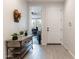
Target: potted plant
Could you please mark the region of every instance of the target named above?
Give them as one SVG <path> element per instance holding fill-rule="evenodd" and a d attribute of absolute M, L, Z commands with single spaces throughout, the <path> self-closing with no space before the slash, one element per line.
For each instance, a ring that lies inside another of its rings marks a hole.
<path fill-rule="evenodd" d="M 22 31 L 19 32 L 21 36 L 22 35 L 25 33 Z"/>
<path fill-rule="evenodd" d="M 13 33 L 12 38 L 12 40 L 18 40 L 18 34 L 17 33 Z"/>

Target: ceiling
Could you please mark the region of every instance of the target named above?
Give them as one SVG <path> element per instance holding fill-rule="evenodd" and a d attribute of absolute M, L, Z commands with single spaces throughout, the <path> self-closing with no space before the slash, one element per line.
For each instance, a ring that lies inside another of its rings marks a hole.
<path fill-rule="evenodd" d="M 64 2 L 66 0 L 26 0 L 29 2 Z"/>

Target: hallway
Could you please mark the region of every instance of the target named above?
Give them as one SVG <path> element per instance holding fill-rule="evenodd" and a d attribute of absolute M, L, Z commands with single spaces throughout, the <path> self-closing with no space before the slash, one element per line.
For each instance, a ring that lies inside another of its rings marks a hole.
<path fill-rule="evenodd" d="M 76 0 L 10 0 L 8 1 L 6 0 L 2 3 L 4 3 L 3 14 L 4 14 L 3 17 L 4 18 L 3 21 L 4 25 L 3 28 L 4 34 L 3 32 L 4 47 L 4 51 L 5 51 L 4 55 L 5 57 L 3 58 L 7 59 L 5 58 L 9 59 L 9 54 L 10 55 L 13 55 L 11 56 L 10 57 L 15 59 L 15 55 L 19 56 L 18 57 L 18 59 L 71 59 L 75 59 L 75 8 L 74 1 Z M 10 52 L 8 51 L 12 49 L 6 49 L 6 46 L 11 48 L 13 47 L 12 51 L 11 53 L 7 53 L 5 52 Z M 32 38 L 33 34 L 34 32 L 35 34 L 39 33 L 39 34 L 37 38 L 36 36 Z M 6 44 L 5 45 L 5 41 L 7 42 L 10 38 L 11 44 Z M 63 45 L 46 45 L 49 44 L 58 44 L 60 43 Z M 32 41 L 33 43 L 33 49 L 30 49 L 30 46 L 32 46 Z M 29 49 L 29 51 L 26 55 L 24 53 L 28 51 Z M 29 39 L 28 40 L 29 35 L 31 35 Z M 22 58 L 24 56 L 24 54 L 25 56 L 26 57 Z M 18 53 L 16 52 L 20 52 L 21 53 Z M 15 42 L 20 42 L 18 43 Z M 17 50 L 16 48 L 17 45 Z M 26 36 L 25 34 L 26 32 Z M 19 51 L 18 50 L 19 47 Z M 12 46 L 9 46 L 10 45 Z M 17 59 L 17 56 L 16 58 Z"/>
<path fill-rule="evenodd" d="M 49 45 L 45 46 L 35 45 L 34 43 L 33 47 L 33 51 L 32 48 L 27 54 L 24 59 L 75 59 L 73 58 L 72 57 L 67 50 L 64 49 L 63 46 L 59 45 Z"/>

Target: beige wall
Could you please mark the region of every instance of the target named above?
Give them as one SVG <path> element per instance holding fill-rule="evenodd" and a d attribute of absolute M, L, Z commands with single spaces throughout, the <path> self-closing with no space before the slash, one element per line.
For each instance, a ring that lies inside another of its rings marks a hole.
<path fill-rule="evenodd" d="M 74 0 L 67 0 L 65 1 L 64 14 L 64 32 L 63 30 L 64 34 L 63 32 L 64 36 L 62 37 L 64 37 L 63 42 L 63 44 L 69 51 L 74 57 L 75 53 L 75 7 L 74 2 L 75 4 Z"/>
<path fill-rule="evenodd" d="M 4 10 L 2 11 L 4 11 L 3 15 L 4 21 L 3 19 L 4 23 L 3 26 L 4 30 L 4 34 L 3 37 L 4 35 L 4 40 L 7 40 L 10 36 L 11 34 L 15 32 L 20 32 L 18 31 L 27 29 L 27 7 L 26 2 L 25 2 L 22 0 L 7 0 L 9 1 L 5 0 L 4 3 Z M 14 9 L 18 9 L 20 12 L 22 17 L 21 18 L 19 23 L 15 23 L 13 17 L 13 13 Z"/>

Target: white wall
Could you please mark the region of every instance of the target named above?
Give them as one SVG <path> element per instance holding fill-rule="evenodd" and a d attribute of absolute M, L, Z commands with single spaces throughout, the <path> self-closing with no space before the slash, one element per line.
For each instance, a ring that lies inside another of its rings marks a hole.
<path fill-rule="evenodd" d="M 3 5 L 4 3 L 4 5 L 3 9 L 4 7 L 3 12 L 3 19 L 4 17 L 3 22 L 3 29 L 4 33 L 3 31 L 3 37 L 4 41 L 10 38 L 11 34 L 13 34 L 15 32 L 19 32 L 21 30 L 26 30 L 27 28 L 27 3 L 23 0 L 4 0 Z M 20 12 L 22 17 L 21 18 L 19 23 L 15 23 L 13 17 L 13 13 L 14 9 L 18 9 Z M 4 55 L 5 57 L 5 50 L 4 51 Z M 3 47 L 5 48 L 5 46 Z M 5 43 L 4 42 L 4 44 L 5 44 Z M 5 59 L 6 58 L 4 58 L 4 59 Z"/>
<path fill-rule="evenodd" d="M 4 15 L 3 13 L 4 21 L 3 19 L 4 23 L 3 25 L 4 31 L 4 40 L 7 40 L 9 38 L 11 34 L 15 32 L 20 32 L 18 31 L 27 29 L 27 7 L 26 2 L 25 2 L 22 0 L 7 0 L 9 1 L 5 0 L 4 3 Z M 21 14 L 21 18 L 19 23 L 15 23 L 13 17 L 13 13 L 14 9 L 18 9 Z"/>
<path fill-rule="evenodd" d="M 64 39 L 62 40 L 63 42 L 64 47 L 65 45 L 65 49 L 66 47 L 72 55 L 75 56 L 75 6 L 74 2 L 75 4 L 74 0 L 67 0 L 65 1 L 64 12 L 64 37 L 63 35 Z"/>

